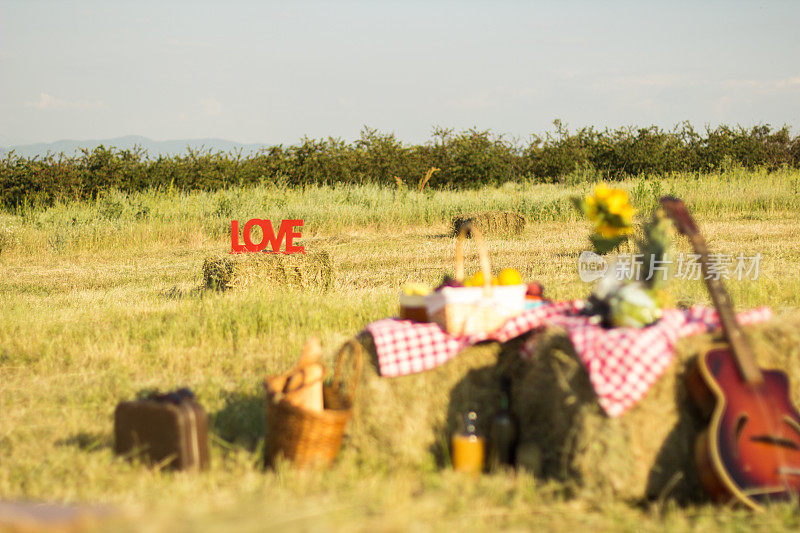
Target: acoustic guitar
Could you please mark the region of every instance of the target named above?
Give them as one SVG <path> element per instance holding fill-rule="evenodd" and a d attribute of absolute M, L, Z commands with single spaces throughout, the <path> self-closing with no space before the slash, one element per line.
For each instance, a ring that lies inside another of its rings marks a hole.
<path fill-rule="evenodd" d="M 700 409 L 710 420 L 709 427 L 698 436 L 694 451 L 701 482 L 711 498 L 718 502 L 736 501 L 758 510 L 765 501 L 797 500 L 800 489 L 800 417 L 790 398 L 788 377 L 782 371 L 762 370 L 758 366 L 748 339 L 737 321 L 730 298 L 721 280 L 709 273 L 709 254 L 706 242 L 682 201 L 673 197 L 663 197 L 660 203 L 680 232 L 688 237 L 696 254 L 700 256 L 701 270 L 708 290 L 719 317 L 726 343 L 716 345 L 696 358 L 686 373 L 688 392 Z"/>

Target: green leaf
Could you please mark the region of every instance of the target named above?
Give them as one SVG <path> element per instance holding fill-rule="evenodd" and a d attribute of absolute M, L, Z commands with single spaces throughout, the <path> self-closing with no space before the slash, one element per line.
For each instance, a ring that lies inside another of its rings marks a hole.
<path fill-rule="evenodd" d="M 584 216 L 586 215 L 585 202 L 584 198 L 578 196 L 574 196 L 569 198 L 575 208 Z"/>
<path fill-rule="evenodd" d="M 619 236 L 611 238 L 605 238 L 595 233 L 590 236 L 590 241 L 596 253 L 603 255 L 608 253 L 614 250 L 627 240 L 627 236 Z"/>

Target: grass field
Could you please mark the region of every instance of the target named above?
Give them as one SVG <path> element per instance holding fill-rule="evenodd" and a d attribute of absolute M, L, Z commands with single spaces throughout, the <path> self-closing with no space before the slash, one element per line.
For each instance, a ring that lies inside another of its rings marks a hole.
<path fill-rule="evenodd" d="M 261 379 L 290 365 L 307 336 L 320 336 L 327 355 L 371 321 L 394 314 L 398 287 L 408 279 L 433 283 L 452 268 L 454 239 L 447 234 L 451 215 L 488 209 L 513 209 L 529 217 L 524 234 L 489 238 L 495 270 L 513 265 L 528 279 L 540 279 L 551 298 L 583 298 L 589 290 L 577 277 L 577 255 L 587 247 L 588 227 L 571 211 L 569 196 L 589 190 L 589 184 L 549 185 L 520 184 L 465 192 L 441 191 L 409 192 L 371 186 L 233 189 L 222 192 L 111 194 L 92 202 L 60 204 L 48 209 L 0 212 L 0 498 L 106 503 L 120 511 L 112 525 L 120 530 L 173 531 L 232 528 L 248 531 L 266 529 L 391 530 L 510 529 L 660 531 L 796 531 L 800 525 L 796 507 L 776 506 L 761 514 L 710 506 L 643 505 L 596 496 L 567 497 L 558 485 L 540 482 L 527 475 L 488 475 L 472 481 L 450 471 L 371 469 L 349 455 L 327 473 L 300 473 L 287 468 L 264 472 L 258 465 L 263 438 Z M 780 314 L 800 307 L 800 171 L 765 173 L 737 171 L 711 176 L 676 175 L 658 180 L 623 182 L 638 207 L 649 208 L 664 192 L 679 195 L 692 207 L 714 251 L 763 255 L 759 279 L 728 283 L 739 308 L 769 304 Z M 200 285 L 203 257 L 229 249 L 229 220 L 304 218 L 303 243 L 307 249 L 331 251 L 336 279 L 330 293 L 273 291 L 265 288 L 224 293 L 191 290 Z M 212 470 L 200 475 L 152 471 L 115 459 L 110 448 L 114 404 L 144 388 L 190 385 L 213 417 Z M 672 282 L 676 300 L 709 302 L 700 282 Z"/>

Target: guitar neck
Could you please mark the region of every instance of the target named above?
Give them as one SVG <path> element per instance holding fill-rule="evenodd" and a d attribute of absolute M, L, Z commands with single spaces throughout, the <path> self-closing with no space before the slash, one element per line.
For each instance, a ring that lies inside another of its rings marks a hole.
<path fill-rule="evenodd" d="M 686 232 L 696 254 L 700 256 L 701 268 L 705 283 L 719 318 L 725 337 L 730 345 L 742 377 L 745 382 L 755 385 L 763 382 L 763 375 L 757 364 L 750 344 L 737 320 L 729 294 L 721 280 L 716 276 L 709 274 L 709 253 L 705 240 L 698 230 Z"/>

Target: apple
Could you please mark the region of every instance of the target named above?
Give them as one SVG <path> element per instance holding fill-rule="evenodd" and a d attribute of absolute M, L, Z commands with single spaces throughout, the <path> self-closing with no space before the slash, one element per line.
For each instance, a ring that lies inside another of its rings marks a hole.
<path fill-rule="evenodd" d="M 534 281 L 529 283 L 527 287 L 526 296 L 541 298 L 544 296 L 544 291 L 543 286 L 538 282 Z"/>

